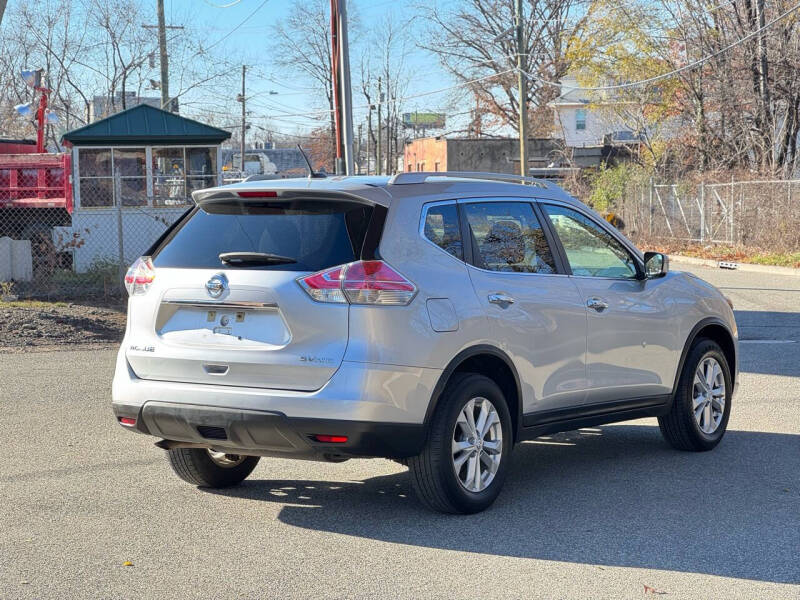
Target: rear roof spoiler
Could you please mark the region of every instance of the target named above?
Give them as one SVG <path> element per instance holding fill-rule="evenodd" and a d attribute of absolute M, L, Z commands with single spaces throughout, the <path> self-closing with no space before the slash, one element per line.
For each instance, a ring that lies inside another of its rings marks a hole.
<path fill-rule="evenodd" d="M 347 201 L 370 205 L 378 204 L 375 200 L 352 193 L 336 190 L 305 188 L 285 188 L 277 187 L 269 189 L 269 181 L 264 181 L 264 188 L 244 187 L 233 186 L 229 187 L 213 188 L 193 192 L 192 197 L 196 205 L 201 206 L 206 203 L 221 200 L 255 201 L 312 199 L 316 200 Z"/>

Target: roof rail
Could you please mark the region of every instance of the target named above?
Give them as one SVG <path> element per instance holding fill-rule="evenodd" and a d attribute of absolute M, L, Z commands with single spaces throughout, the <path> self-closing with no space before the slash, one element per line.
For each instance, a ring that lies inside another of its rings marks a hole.
<path fill-rule="evenodd" d="M 447 171 L 445 172 L 402 172 L 395 175 L 389 180 L 388 185 L 403 185 L 424 183 L 430 178 L 450 178 L 473 179 L 501 181 L 538 186 L 546 190 L 550 187 L 549 183 L 540 179 L 505 173 L 480 172 L 464 171 Z"/>

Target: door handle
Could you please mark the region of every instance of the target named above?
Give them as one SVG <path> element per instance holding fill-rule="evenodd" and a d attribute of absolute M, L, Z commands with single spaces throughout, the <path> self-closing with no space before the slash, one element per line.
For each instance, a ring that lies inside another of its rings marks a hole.
<path fill-rule="evenodd" d="M 602 312 L 609 307 L 608 303 L 601 298 L 597 297 L 593 297 L 588 299 L 586 303 L 587 307 L 591 308 L 598 312 Z"/>
<path fill-rule="evenodd" d="M 488 299 L 489 303 L 496 304 L 504 308 L 514 303 L 514 298 L 508 295 L 500 293 L 494 293 L 488 295 Z"/>

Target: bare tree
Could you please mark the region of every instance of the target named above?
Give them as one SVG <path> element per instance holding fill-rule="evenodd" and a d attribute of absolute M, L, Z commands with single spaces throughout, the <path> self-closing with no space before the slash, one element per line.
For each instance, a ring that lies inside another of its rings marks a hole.
<path fill-rule="evenodd" d="M 514 0 L 468 0 L 451 8 L 420 7 L 430 23 L 425 39 L 419 41 L 419 45 L 437 56 L 442 66 L 457 80 L 465 84 L 465 91 L 495 119 L 487 125 L 507 125 L 516 126 L 519 118 L 519 99 L 516 92 L 517 83 L 516 64 L 518 52 L 526 54 L 529 73 L 544 80 L 557 81 L 567 72 L 569 65 L 566 56 L 569 44 L 576 38 L 571 33 L 585 17 L 585 2 L 581 0 L 528 0 L 524 3 L 525 17 L 524 23 L 526 47 L 519 49 L 511 28 L 514 22 Z M 552 113 L 546 104 L 557 95 L 557 89 L 531 80 L 527 101 L 531 107 L 529 114 L 532 132 L 537 135 L 549 134 L 552 129 Z M 490 79 L 474 80 L 494 75 Z"/>
<path fill-rule="evenodd" d="M 141 27 L 144 21 L 141 11 L 141 4 L 130 0 L 86 0 L 85 10 L 91 21 L 95 35 L 93 40 L 102 50 L 98 55 L 102 58 L 105 78 L 105 87 L 108 91 L 109 99 L 113 112 L 117 109 L 118 101 L 122 110 L 127 109 L 127 93 L 132 86 L 136 90 L 141 89 L 144 79 L 142 70 L 150 54 L 153 50 L 146 37 L 147 32 Z"/>
<path fill-rule="evenodd" d="M 278 66 L 282 68 L 287 76 L 308 80 L 325 99 L 329 114 L 328 118 L 330 131 L 329 142 L 331 146 L 330 157 L 334 156 L 333 142 L 335 135 L 334 103 L 331 61 L 330 21 L 328 4 L 324 0 L 294 0 L 285 21 L 275 23 L 273 27 L 274 39 L 271 49 Z M 351 25 L 350 32 L 352 40 L 353 30 Z M 328 166 L 332 171 L 333 167 L 332 162 Z"/>
<path fill-rule="evenodd" d="M 19 76 L 21 68 L 42 68 L 45 72 L 45 85 L 51 88 L 50 106 L 64 119 L 60 127 L 81 124 L 85 121 L 90 100 L 86 95 L 87 81 L 83 76 L 85 70 L 80 64 L 89 50 L 85 25 L 79 14 L 79 9 L 66 0 L 45 3 L 40 0 L 15 5 L 6 17 L 5 34 L 0 41 L 0 104 L 5 105 L 33 100 L 33 90 L 22 82 Z M 18 128 L 21 121 L 15 114 L 8 113 L 8 117 L 3 125 L 2 130 Z M 47 138 L 57 145 L 55 127 L 47 125 Z M 32 135 L 32 126 L 26 122 L 21 135 Z"/>
<path fill-rule="evenodd" d="M 381 161 L 380 170 L 388 174 L 394 172 L 397 157 L 402 151 L 404 136 L 400 112 L 402 99 L 408 89 L 409 75 L 406 60 L 412 42 L 408 33 L 407 23 L 401 23 L 390 13 L 376 23 L 366 40 L 361 56 L 359 86 L 367 106 L 381 107 L 381 121 L 376 123 L 376 129 L 373 130 L 371 109 L 367 117 L 367 132 L 377 168 L 378 144 L 379 137 L 383 146 L 380 150 Z M 381 135 L 376 135 L 379 127 Z"/>

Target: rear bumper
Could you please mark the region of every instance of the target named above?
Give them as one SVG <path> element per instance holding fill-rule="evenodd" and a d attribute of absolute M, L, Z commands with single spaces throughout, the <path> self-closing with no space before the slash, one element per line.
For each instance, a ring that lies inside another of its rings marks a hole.
<path fill-rule="evenodd" d="M 324 387 L 312 392 L 306 392 L 139 379 L 130 368 L 123 353 L 119 352 L 112 390 L 112 407 L 116 416 L 136 418 L 136 426 L 127 428 L 173 441 L 200 444 L 252 454 L 318 458 L 324 454 L 400 458 L 417 454 L 424 440 L 423 422 L 433 390 L 441 374 L 441 370 L 345 361 Z M 316 434 L 348 436 L 347 443 L 322 444 L 311 439 Z M 202 435 L 198 427 L 217 427 L 225 430 L 226 440 L 210 439 Z"/>
<path fill-rule="evenodd" d="M 161 402 L 148 402 L 139 408 L 116 404 L 113 406 L 116 417 L 136 417 L 136 425 L 126 428 L 174 442 L 198 445 L 241 454 L 295 458 L 320 459 L 342 457 L 370 457 L 403 458 L 418 454 L 424 442 L 424 429 L 422 424 L 398 423 L 383 423 L 302 418 L 290 418 L 278 412 L 245 410 Z M 345 436 L 346 442 L 329 443 L 320 442 L 315 439 L 316 435 Z"/>

